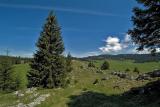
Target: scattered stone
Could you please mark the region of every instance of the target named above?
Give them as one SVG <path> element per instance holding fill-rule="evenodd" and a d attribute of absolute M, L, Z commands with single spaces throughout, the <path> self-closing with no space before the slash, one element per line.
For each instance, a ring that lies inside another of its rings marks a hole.
<path fill-rule="evenodd" d="M 154 71 L 142 74 L 137 77 L 136 80 L 151 80 L 151 78 L 153 78 L 160 77 L 160 70 L 155 69 Z"/>
<path fill-rule="evenodd" d="M 101 78 L 102 81 L 108 80 L 110 78 L 106 77 Z"/>
<path fill-rule="evenodd" d="M 19 96 L 17 97 L 23 97 L 25 95 L 21 93 L 17 95 Z"/>
<path fill-rule="evenodd" d="M 28 107 L 22 103 L 20 103 L 16 106 L 19 107 Z"/>
<path fill-rule="evenodd" d="M 150 95 L 154 93 L 159 93 L 160 89 L 160 80 L 156 81 L 149 83 L 144 86 L 135 88 L 131 88 L 130 91 L 124 94 L 125 96 L 125 94 L 136 95 L 142 94 L 146 95 Z"/>
<path fill-rule="evenodd" d="M 15 91 L 14 94 L 15 95 L 17 96 L 19 92 L 20 91 Z"/>
<path fill-rule="evenodd" d="M 40 102 L 44 102 L 46 99 L 47 98 L 51 95 L 49 94 L 45 94 L 41 95 L 35 99 L 34 100 L 34 101 L 28 104 L 19 103 L 19 104 L 15 106 L 10 106 L 13 107 L 34 107 L 40 104 L 42 103 Z"/>
<path fill-rule="evenodd" d="M 120 89 L 120 86 L 116 85 L 112 87 L 115 89 Z"/>
<path fill-rule="evenodd" d="M 156 77 L 160 77 L 160 70 L 156 69 L 153 71 L 146 74 L 150 75 L 150 77 L 155 78 Z"/>
<path fill-rule="evenodd" d="M 103 71 L 101 70 L 97 70 L 96 73 L 103 73 Z"/>
<path fill-rule="evenodd" d="M 110 74 L 117 76 L 121 78 L 127 78 L 128 74 L 127 73 L 119 72 L 113 72 Z"/>
<path fill-rule="evenodd" d="M 128 76 L 128 79 L 131 80 L 135 80 L 135 77 L 133 76 Z"/>
<path fill-rule="evenodd" d="M 146 74 L 141 74 L 143 75 L 139 75 L 136 79 L 137 80 L 150 80 L 150 78 L 151 80 L 150 75 Z"/>
<path fill-rule="evenodd" d="M 14 94 L 15 95 L 18 97 L 23 97 L 25 95 L 19 91 L 15 91 Z"/>

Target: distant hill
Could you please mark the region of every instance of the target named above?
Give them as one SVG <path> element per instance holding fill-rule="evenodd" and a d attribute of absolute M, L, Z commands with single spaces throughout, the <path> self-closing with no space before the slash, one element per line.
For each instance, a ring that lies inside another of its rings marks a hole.
<path fill-rule="evenodd" d="M 84 60 L 102 60 L 106 59 L 121 60 L 135 60 L 135 62 L 141 63 L 145 62 L 156 61 L 160 61 L 160 54 L 153 55 L 149 54 L 123 54 L 113 55 L 103 54 L 105 55 L 92 56 L 81 58 L 79 59 Z"/>

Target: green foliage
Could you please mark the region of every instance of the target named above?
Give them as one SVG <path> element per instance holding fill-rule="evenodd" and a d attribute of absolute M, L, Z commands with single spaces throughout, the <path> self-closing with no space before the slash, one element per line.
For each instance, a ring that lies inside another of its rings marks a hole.
<path fill-rule="evenodd" d="M 159 48 L 160 30 L 160 13 L 160 1 L 158 0 L 138 0 L 136 1 L 144 6 L 145 7 L 139 8 L 140 7 L 135 7 L 133 10 L 134 16 L 132 18 L 133 24 L 134 26 L 135 27 L 127 32 L 131 35 L 133 41 L 139 46 L 138 50 L 144 50 L 144 48 L 148 48 L 152 53 L 156 52 L 156 49 Z"/>
<path fill-rule="evenodd" d="M 10 91 L 17 90 L 19 86 L 19 82 L 18 81 L 14 81 L 13 77 L 12 79 L 13 71 L 12 66 L 10 61 L 6 56 L 5 60 L 4 58 L 2 62 L 1 60 L 0 66 L 1 64 L 0 69 L 0 90 L 5 91 Z"/>
<path fill-rule="evenodd" d="M 63 87 L 67 87 L 71 82 L 71 73 L 73 69 L 72 64 L 72 57 L 70 53 L 66 56 L 68 57 L 64 59 L 66 60 L 65 63 L 66 61 L 65 66 L 65 71 L 66 69 L 65 77 L 66 77 L 64 81 L 65 82 Z"/>
<path fill-rule="evenodd" d="M 4 56 L 0 55 L 0 61 L 7 59 L 9 60 L 12 65 L 17 64 L 19 64 L 30 63 L 32 59 L 30 58 L 23 58 L 19 56 L 20 57 L 8 56 Z"/>
<path fill-rule="evenodd" d="M 134 72 L 139 74 L 140 72 L 138 68 L 136 66 L 133 71 Z"/>
<path fill-rule="evenodd" d="M 66 59 L 66 71 L 69 73 L 73 70 L 72 65 L 72 57 L 70 53 L 69 53 Z"/>
<path fill-rule="evenodd" d="M 105 70 L 109 69 L 109 65 L 108 61 L 104 61 L 104 62 L 101 67 L 101 70 Z"/>
<path fill-rule="evenodd" d="M 92 83 L 95 85 L 100 81 L 97 79 Z"/>
<path fill-rule="evenodd" d="M 32 70 L 28 73 L 29 84 L 30 88 L 32 86 L 50 88 L 61 87 L 64 85 L 65 81 L 66 73 L 64 59 L 62 56 L 64 49 L 63 41 L 61 35 L 60 28 L 58 25 L 56 18 L 56 16 L 51 12 L 48 17 L 43 29 L 43 30 L 40 35 L 40 37 L 37 43 L 38 50 L 37 51 L 32 62 L 31 66 Z"/>
<path fill-rule="evenodd" d="M 95 66 L 93 62 L 91 60 L 88 64 L 88 67 L 93 67 L 94 69 Z"/>
<path fill-rule="evenodd" d="M 17 64 L 13 66 L 13 70 L 14 74 L 13 75 L 14 81 L 21 83 L 19 85 L 19 89 L 23 89 L 27 88 L 28 81 L 27 78 L 27 71 L 31 70 L 30 69 L 30 68 L 29 64 Z"/>
<path fill-rule="evenodd" d="M 131 70 L 128 68 L 124 71 L 129 72 Z"/>

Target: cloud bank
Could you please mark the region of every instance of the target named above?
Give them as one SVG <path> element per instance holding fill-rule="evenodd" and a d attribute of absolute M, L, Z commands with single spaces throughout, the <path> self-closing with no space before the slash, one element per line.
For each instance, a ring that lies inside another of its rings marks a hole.
<path fill-rule="evenodd" d="M 119 38 L 115 37 L 113 37 L 109 36 L 105 41 L 106 45 L 102 47 L 98 48 L 103 52 L 105 53 L 108 52 L 117 52 L 123 49 L 123 47 L 121 43 L 120 42 Z"/>
<path fill-rule="evenodd" d="M 126 34 L 122 40 L 119 38 L 115 36 L 111 36 L 107 37 L 107 39 L 105 41 L 105 46 L 99 48 L 100 51 L 104 53 L 117 53 L 125 50 L 126 49 L 130 48 L 130 47 L 134 45 L 131 43 L 131 39 L 130 35 Z"/>

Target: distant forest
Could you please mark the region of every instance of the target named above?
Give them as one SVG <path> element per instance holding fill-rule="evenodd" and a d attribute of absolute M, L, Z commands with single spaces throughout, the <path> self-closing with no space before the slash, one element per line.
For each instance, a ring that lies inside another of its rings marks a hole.
<path fill-rule="evenodd" d="M 136 64 L 137 63 L 150 62 L 154 61 L 156 62 L 160 61 L 160 54 L 153 55 L 149 54 L 125 54 L 111 55 L 103 54 L 105 55 L 91 56 L 80 58 L 73 57 L 72 59 L 76 59 L 84 61 L 95 60 L 103 60 L 107 59 L 118 60 L 134 60 Z M 27 63 L 31 62 L 32 58 L 17 57 L 13 56 L 4 56 L 0 55 L 0 61 L 1 61 L 6 58 L 8 58 L 11 62 L 13 64 L 20 64 Z"/>
<path fill-rule="evenodd" d="M 6 56 L 0 55 L 0 62 L 5 60 L 8 59 L 12 65 L 17 64 L 22 64 L 31 62 L 32 58 L 26 58 L 22 57 L 18 56 L 20 57 L 10 56 Z"/>
<path fill-rule="evenodd" d="M 148 54 L 123 54 L 113 55 L 109 55 L 105 54 L 105 55 L 92 56 L 81 58 L 79 59 L 82 60 L 101 60 L 106 59 L 121 60 L 133 60 L 137 63 L 141 63 L 146 62 L 156 61 L 156 62 L 160 61 L 160 54 L 154 54 L 156 55 Z"/>

